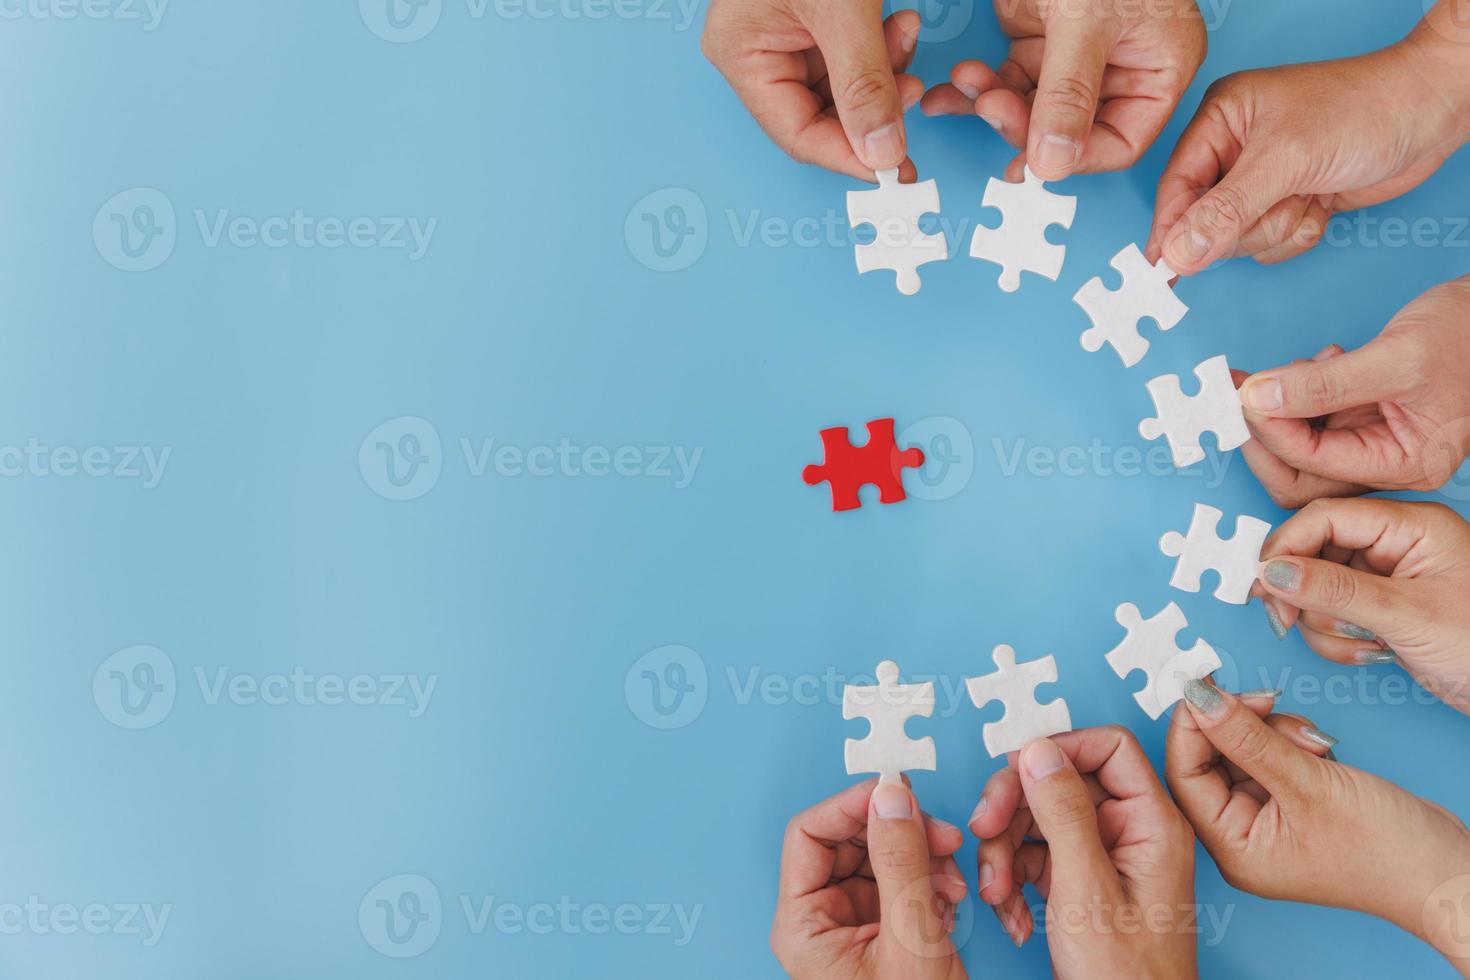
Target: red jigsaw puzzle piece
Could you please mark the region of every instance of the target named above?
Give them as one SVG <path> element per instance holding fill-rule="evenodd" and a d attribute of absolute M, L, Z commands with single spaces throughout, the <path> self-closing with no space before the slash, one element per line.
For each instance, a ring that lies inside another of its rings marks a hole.
<path fill-rule="evenodd" d="M 803 472 L 803 479 L 808 485 L 829 482 L 834 512 L 860 508 L 859 490 L 863 485 L 872 484 L 878 487 L 882 504 L 895 503 L 906 499 L 901 478 L 901 469 L 923 466 L 925 456 L 917 446 L 899 451 L 895 442 L 894 419 L 888 418 L 867 422 L 868 440 L 863 446 L 852 446 L 846 426 L 823 429 L 820 434 L 824 449 L 823 465 L 808 465 Z"/>

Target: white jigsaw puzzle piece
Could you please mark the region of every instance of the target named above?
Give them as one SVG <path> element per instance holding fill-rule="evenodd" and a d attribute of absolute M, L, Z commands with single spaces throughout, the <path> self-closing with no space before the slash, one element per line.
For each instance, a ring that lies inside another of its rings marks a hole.
<path fill-rule="evenodd" d="M 903 295 L 914 295 L 922 285 L 917 269 L 923 264 L 948 258 L 948 248 L 944 233 L 926 234 L 920 228 L 919 221 L 924 214 L 939 214 L 940 200 L 936 182 L 932 179 L 911 184 L 900 184 L 898 169 L 876 171 L 880 186 L 876 189 L 847 192 L 847 205 L 850 223 L 855 228 L 865 224 L 873 226 L 876 238 L 870 243 L 855 246 L 856 265 L 860 274 L 881 269 L 891 269 L 897 273 L 897 287 Z"/>
<path fill-rule="evenodd" d="M 1081 344 L 1088 352 L 1096 352 L 1106 343 L 1113 347 L 1127 368 L 1136 365 L 1149 350 L 1150 342 L 1139 333 L 1138 324 L 1144 318 L 1153 318 L 1161 331 L 1168 331 L 1178 324 L 1189 311 L 1168 284 L 1177 275 L 1161 258 L 1155 265 L 1148 262 L 1136 244 L 1130 244 L 1110 260 L 1110 265 L 1123 277 L 1122 287 L 1117 291 L 1108 290 L 1099 276 L 1089 280 L 1074 296 L 1074 301 L 1090 316 L 1093 326 L 1081 334 Z"/>
<path fill-rule="evenodd" d="M 1200 592 L 1202 572 L 1213 569 L 1218 572 L 1220 581 L 1213 595 L 1226 603 L 1245 604 L 1257 575 L 1262 547 L 1272 527 L 1269 523 L 1250 516 L 1238 516 L 1234 537 L 1225 540 L 1218 536 L 1218 526 L 1223 516 L 1221 510 L 1197 502 L 1187 534 L 1171 531 L 1162 536 L 1159 547 L 1164 555 L 1178 559 L 1170 583 L 1172 587 L 1189 592 Z"/>
<path fill-rule="evenodd" d="M 1017 750 L 1033 739 L 1071 730 L 1070 713 L 1065 700 L 1060 697 L 1044 705 L 1037 701 L 1034 690 L 1039 684 L 1056 682 L 1058 677 L 1055 658 L 1051 655 L 1017 665 L 1014 648 L 1001 644 L 994 649 L 992 657 L 997 669 L 995 673 L 965 679 L 971 700 L 978 709 L 994 699 L 1003 702 L 1006 710 L 1001 720 L 983 725 L 983 742 L 992 758 Z"/>
<path fill-rule="evenodd" d="M 880 783 L 899 780 L 903 771 L 936 769 L 936 748 L 932 736 L 913 740 L 905 732 L 905 724 L 911 716 L 929 717 L 935 707 L 934 683 L 903 685 L 898 683 L 899 669 L 895 661 L 887 660 L 879 664 L 876 670 L 877 685 L 845 685 L 843 699 L 843 719 L 866 718 L 871 726 L 869 734 L 861 739 L 847 739 L 844 744 L 847 774 L 880 773 Z"/>
<path fill-rule="evenodd" d="M 1233 382 L 1226 357 L 1221 355 L 1205 360 L 1193 370 L 1201 388 L 1199 394 L 1191 397 L 1183 394 L 1179 375 L 1163 375 L 1147 382 L 1147 388 L 1156 408 L 1157 417 L 1145 419 L 1138 427 L 1144 439 L 1155 440 L 1164 435 L 1170 445 L 1175 467 L 1182 468 L 1198 463 L 1207 456 L 1201 444 L 1201 436 L 1206 430 L 1216 433 L 1218 451 L 1232 451 L 1249 441 L 1250 433 L 1245 420 L 1240 396 Z"/>
<path fill-rule="evenodd" d="M 1046 229 L 1053 224 L 1069 229 L 1075 216 L 1077 199 L 1045 190 L 1044 182 L 1027 167 L 1024 173 L 1024 183 L 1017 184 L 994 178 L 988 181 L 982 202 L 983 206 L 999 209 L 1003 215 L 1003 222 L 998 228 L 976 227 L 970 246 L 971 257 L 999 264 L 1002 268 L 998 286 L 1006 292 L 1015 292 L 1020 286 L 1022 272 L 1033 272 L 1053 281 L 1059 277 L 1065 260 L 1066 246 L 1049 242 L 1045 238 Z"/>
<path fill-rule="evenodd" d="M 1192 648 L 1184 650 L 1177 645 L 1177 634 L 1189 625 L 1178 605 L 1170 602 L 1161 613 L 1144 620 L 1137 606 L 1131 603 L 1121 604 L 1115 612 L 1115 619 L 1127 632 L 1127 638 L 1104 657 L 1118 678 L 1125 679 L 1134 669 L 1146 673 L 1146 685 L 1133 695 L 1140 708 L 1152 719 L 1157 719 L 1171 706 L 1182 698 L 1184 686 L 1188 681 L 1201 679 L 1221 667 L 1221 661 L 1212 647 L 1202 639 L 1198 639 Z"/>

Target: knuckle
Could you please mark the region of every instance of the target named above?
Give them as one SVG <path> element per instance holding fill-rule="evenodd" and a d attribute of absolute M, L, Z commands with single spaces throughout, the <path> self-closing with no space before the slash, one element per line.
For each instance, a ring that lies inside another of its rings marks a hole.
<path fill-rule="evenodd" d="M 1342 392 L 1342 386 L 1335 376 L 1323 371 L 1313 371 L 1308 373 L 1302 383 L 1302 392 L 1309 410 L 1316 411 L 1324 414 L 1333 406 L 1337 404 Z"/>
<path fill-rule="evenodd" d="M 1223 184 L 1215 187 L 1205 200 L 1200 217 L 1207 226 L 1216 229 L 1241 229 L 1246 225 L 1249 213 L 1248 202 L 1243 192 L 1232 184 Z"/>
<path fill-rule="evenodd" d="M 929 857 L 913 848 L 900 843 L 888 843 L 875 846 L 870 840 L 868 853 L 870 861 L 875 867 L 891 873 L 896 873 L 906 876 L 917 876 L 929 870 Z"/>
<path fill-rule="evenodd" d="M 1054 113 L 1072 116 L 1083 116 L 1090 120 L 1097 106 L 1097 92 L 1091 85 L 1075 77 L 1063 77 L 1049 86 L 1042 97 L 1043 106 Z"/>
<path fill-rule="evenodd" d="M 839 104 L 847 106 L 849 110 L 863 110 L 883 106 L 894 84 L 891 74 L 876 67 L 867 67 L 858 70 L 844 80 L 839 90 Z"/>
<path fill-rule="evenodd" d="M 1318 572 L 1315 593 L 1323 604 L 1333 609 L 1349 609 L 1356 604 L 1358 589 L 1356 578 L 1341 566 L 1329 565 L 1321 568 Z"/>
<path fill-rule="evenodd" d="M 1249 769 L 1252 764 L 1260 762 L 1267 756 L 1271 742 L 1270 732 L 1263 723 L 1239 725 L 1230 738 L 1231 750 L 1227 755 L 1233 756 L 1243 768 Z"/>
<path fill-rule="evenodd" d="M 1094 809 L 1090 799 L 1083 795 L 1070 793 L 1051 800 L 1047 805 L 1047 812 L 1054 824 L 1059 827 L 1074 827 L 1085 824 L 1094 818 Z"/>

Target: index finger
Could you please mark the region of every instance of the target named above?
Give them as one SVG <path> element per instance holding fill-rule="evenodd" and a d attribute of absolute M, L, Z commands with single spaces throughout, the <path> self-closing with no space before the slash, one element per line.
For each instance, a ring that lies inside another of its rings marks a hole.
<path fill-rule="evenodd" d="M 1269 536 L 1262 550 L 1262 562 L 1280 556 L 1315 557 L 1331 546 L 1358 553 L 1371 571 L 1390 575 L 1400 562 L 1424 537 L 1423 512 L 1410 503 L 1378 498 L 1350 498 L 1316 500 L 1285 522 Z"/>
<path fill-rule="evenodd" d="M 1223 764 L 1223 758 L 1187 710 L 1175 710 L 1166 735 L 1166 778 L 1176 804 L 1194 828 L 1197 835 L 1209 850 L 1229 841 L 1244 840 L 1263 805 L 1260 799 L 1250 793 L 1235 788 Z M 1274 700 L 1253 698 L 1244 702 L 1262 717 L 1269 713 Z"/>
<path fill-rule="evenodd" d="M 788 823 L 783 842 L 780 872 L 779 897 L 783 899 L 798 898 L 827 886 L 831 880 L 839 843 L 856 837 L 866 830 L 869 800 L 878 781 L 870 778 L 800 813 Z"/>
<path fill-rule="evenodd" d="M 1128 729 L 1115 725 L 1076 730 L 1051 736 L 1053 742 L 1071 758 L 1079 773 L 1095 775 L 1097 782 L 1112 798 L 1121 800 L 1153 796 L 1165 796 L 1164 788 L 1150 761 L 1134 735 Z"/>

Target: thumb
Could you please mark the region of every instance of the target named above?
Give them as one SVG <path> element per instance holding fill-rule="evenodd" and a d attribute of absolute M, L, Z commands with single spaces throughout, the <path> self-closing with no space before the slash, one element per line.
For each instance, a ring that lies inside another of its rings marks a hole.
<path fill-rule="evenodd" d="M 1018 763 L 1023 790 L 1037 828 L 1046 840 L 1053 864 L 1052 883 L 1053 898 L 1061 897 L 1065 901 L 1069 895 L 1112 900 L 1120 894 L 1121 888 L 1116 871 L 1101 839 L 1094 803 L 1089 790 L 1067 755 L 1050 739 L 1042 738 L 1028 743 L 1020 752 Z"/>
<path fill-rule="evenodd" d="M 1274 797 L 1302 799 L 1308 795 L 1310 786 L 1316 777 L 1315 758 L 1274 729 L 1235 695 L 1222 691 L 1207 681 L 1191 680 L 1185 684 L 1184 692 L 1189 711 L 1205 738 L 1227 759 L 1246 773 Z"/>
<path fill-rule="evenodd" d="M 1163 244 L 1163 257 L 1171 268 L 1184 275 L 1199 272 L 1215 261 L 1232 255 L 1241 237 L 1276 204 L 1293 193 L 1290 178 L 1285 168 L 1268 154 L 1247 149 L 1227 174 L 1187 210 L 1174 226 Z"/>
<path fill-rule="evenodd" d="M 1401 369 L 1395 364 L 1388 345 L 1373 342 L 1357 350 L 1318 361 L 1304 361 L 1251 376 L 1241 386 L 1242 400 L 1247 410 L 1256 415 L 1276 418 L 1313 419 L 1349 408 L 1393 399 L 1399 395 Z"/>
<path fill-rule="evenodd" d="M 1045 41 L 1038 85 L 1029 125 L 1027 163 L 1043 181 L 1058 181 L 1072 174 L 1078 165 L 1096 117 L 1104 73 L 1114 40 L 1107 23 L 1090 18 L 1064 17 L 1050 28 Z"/>
<path fill-rule="evenodd" d="M 889 56 L 879 3 L 815 0 L 805 11 L 807 26 L 826 63 L 832 95 L 838 117 L 856 156 L 866 166 L 878 170 L 898 168 L 908 156 L 899 90 Z"/>
<path fill-rule="evenodd" d="M 1396 579 L 1358 570 L 1333 561 L 1293 556 L 1272 558 L 1261 568 L 1260 581 L 1269 593 L 1300 609 L 1333 617 L 1362 627 L 1384 637 L 1396 636 L 1412 615 Z"/>
<path fill-rule="evenodd" d="M 868 857 L 878 889 L 881 909 L 878 976 L 900 976 L 913 972 L 904 967 L 915 957 L 948 956 L 953 950 L 933 883 L 929 846 L 922 815 L 910 790 L 903 782 L 880 782 L 870 797 L 867 831 Z"/>

